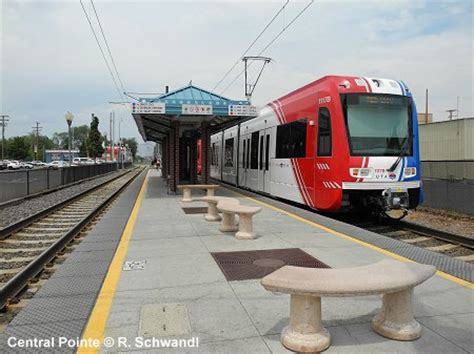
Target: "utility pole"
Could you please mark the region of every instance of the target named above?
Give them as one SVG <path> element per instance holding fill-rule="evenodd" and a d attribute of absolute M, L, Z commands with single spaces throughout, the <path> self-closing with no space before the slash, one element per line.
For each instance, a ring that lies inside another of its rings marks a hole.
<path fill-rule="evenodd" d="M 32 127 L 33 130 L 36 137 L 36 143 L 34 146 L 34 159 L 37 160 L 38 160 L 39 141 L 39 133 L 42 128 L 41 126 L 40 128 L 40 124 L 37 120 L 35 127 Z"/>
<path fill-rule="evenodd" d="M 5 128 L 6 127 L 8 120 L 9 122 L 9 115 L 0 115 L 1 120 L 2 134 L 1 153 L 1 157 L 3 161 L 4 159 L 4 144 L 5 136 L 4 138 Z"/>
<path fill-rule="evenodd" d="M 428 102 L 429 92 L 427 88 L 426 90 L 425 107 L 425 124 L 428 124 L 428 117 L 429 109 Z"/>
<path fill-rule="evenodd" d="M 111 161 L 115 161 L 114 147 L 115 131 L 115 115 L 113 111 L 111 112 L 110 113 L 110 130 L 111 148 Z"/>
<path fill-rule="evenodd" d="M 457 96 L 456 100 L 457 98 L 456 115 L 459 120 L 459 99 L 460 97 L 458 96 Z"/>

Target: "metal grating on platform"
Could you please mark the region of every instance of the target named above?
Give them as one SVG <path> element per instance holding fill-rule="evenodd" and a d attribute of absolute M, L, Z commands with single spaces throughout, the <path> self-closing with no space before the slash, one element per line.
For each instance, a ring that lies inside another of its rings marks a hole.
<path fill-rule="evenodd" d="M 261 278 L 285 265 L 290 265 L 302 267 L 317 268 L 330 268 L 329 266 L 315 258 L 298 248 L 292 248 L 290 249 L 283 249 L 261 250 L 249 251 L 227 252 L 217 252 L 211 254 L 228 281 L 240 280 L 257 279 Z"/>
<path fill-rule="evenodd" d="M 207 207 L 182 207 L 183 212 L 186 214 L 206 214 L 208 209 Z"/>

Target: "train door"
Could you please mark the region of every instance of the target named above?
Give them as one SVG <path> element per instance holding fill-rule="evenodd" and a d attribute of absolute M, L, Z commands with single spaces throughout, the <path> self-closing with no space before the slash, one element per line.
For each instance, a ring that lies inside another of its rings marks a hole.
<path fill-rule="evenodd" d="M 270 193 L 270 171 L 269 167 L 270 159 L 270 129 L 264 129 L 259 132 L 259 145 L 258 168 L 258 190 L 266 193 Z"/>
<path fill-rule="evenodd" d="M 249 150 L 249 140 L 250 134 L 246 134 L 244 135 L 240 135 L 239 144 L 240 144 L 239 149 L 239 153 L 240 155 L 238 161 L 239 165 L 238 180 L 238 185 L 243 187 L 247 187 L 248 172 Z"/>
<path fill-rule="evenodd" d="M 260 135 L 259 131 L 253 131 L 249 136 L 248 141 L 247 139 L 249 150 L 247 154 L 249 158 L 247 172 L 247 187 L 253 190 L 258 190 L 258 183 L 259 161 L 259 147 Z"/>

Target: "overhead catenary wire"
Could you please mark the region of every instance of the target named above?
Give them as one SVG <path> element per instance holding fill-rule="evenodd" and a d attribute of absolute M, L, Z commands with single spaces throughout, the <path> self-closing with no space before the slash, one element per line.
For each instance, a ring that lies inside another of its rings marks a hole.
<path fill-rule="evenodd" d="M 98 23 L 103 38 L 110 58 L 118 80 L 123 93 L 124 92 L 125 92 L 124 86 L 122 81 L 113 56 L 102 26 L 97 12 L 93 0 L 90 0 L 92 5 L 93 10 Z"/>
<path fill-rule="evenodd" d="M 82 0 L 79 0 L 84 13 L 89 24 L 93 34 L 101 53 L 112 80 L 121 100 L 123 100 L 122 92 L 120 90 L 119 86 L 108 61 L 106 57 L 97 35 L 90 19 L 89 15 L 88 15 L 83 3 Z"/>
<path fill-rule="evenodd" d="M 285 32 L 285 30 L 289 28 L 303 13 L 313 4 L 314 0 L 311 0 L 287 25 L 283 27 L 281 31 L 259 52 L 257 56 L 259 56 L 263 54 L 270 46 L 274 44 L 277 39 Z M 245 69 L 244 69 L 220 92 L 220 96 L 221 95 L 226 91 L 239 79 L 241 75 L 245 73 Z M 250 67 L 251 66 L 253 62 L 249 62 L 248 67 Z"/>
<path fill-rule="evenodd" d="M 272 18 L 262 30 L 258 35 L 251 43 L 247 48 L 232 66 L 224 75 L 220 80 L 214 87 L 212 90 L 213 91 L 221 84 L 234 69 L 240 62 L 242 59 L 255 44 L 269 27 L 282 12 L 286 7 L 290 0 L 286 0 L 286 1 L 282 7 L 276 12 Z"/>

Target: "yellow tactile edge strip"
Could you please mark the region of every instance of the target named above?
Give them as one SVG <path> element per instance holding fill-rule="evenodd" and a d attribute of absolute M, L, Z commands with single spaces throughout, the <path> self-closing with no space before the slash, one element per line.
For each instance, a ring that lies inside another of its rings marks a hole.
<path fill-rule="evenodd" d="M 89 342 L 93 340 L 101 343 L 103 339 L 106 325 L 111 307 L 119 280 L 121 275 L 122 265 L 127 254 L 129 243 L 148 184 L 148 171 L 139 193 L 120 240 L 119 244 L 104 281 L 94 307 L 82 336 L 82 339 Z M 97 353 L 100 348 L 96 348 L 89 346 L 79 348 L 76 353 Z"/>

